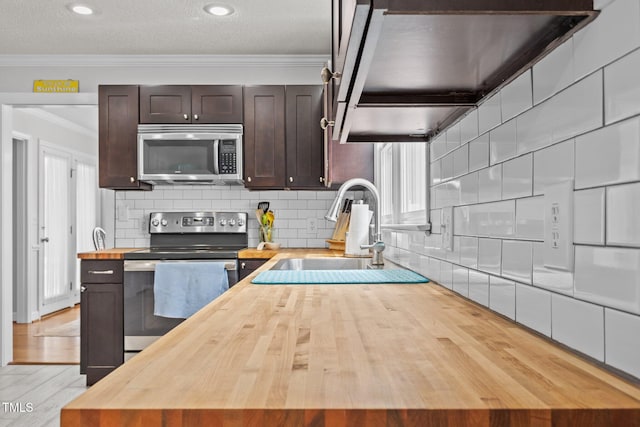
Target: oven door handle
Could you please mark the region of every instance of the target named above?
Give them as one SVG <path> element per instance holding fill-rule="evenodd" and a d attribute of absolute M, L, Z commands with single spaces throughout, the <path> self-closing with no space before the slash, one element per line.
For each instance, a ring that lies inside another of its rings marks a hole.
<path fill-rule="evenodd" d="M 214 140 L 214 146 L 213 150 L 214 160 L 213 164 L 214 168 L 214 172 L 215 176 L 220 174 L 219 157 L 219 142 L 221 142 L 218 139 Z"/>
<path fill-rule="evenodd" d="M 224 262 L 226 271 L 233 271 L 237 270 L 237 265 L 236 260 L 124 260 L 124 272 L 151 272 L 155 271 L 155 266 L 159 263 L 163 263 L 170 262 L 174 263 L 178 262 Z"/>

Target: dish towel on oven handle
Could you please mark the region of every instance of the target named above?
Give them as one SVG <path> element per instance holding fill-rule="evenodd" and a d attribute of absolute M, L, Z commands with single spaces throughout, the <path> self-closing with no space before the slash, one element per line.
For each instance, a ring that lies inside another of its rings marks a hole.
<path fill-rule="evenodd" d="M 224 262 L 161 262 L 156 265 L 154 279 L 154 315 L 172 318 L 187 318 L 215 299 L 229 288 L 228 279 Z"/>

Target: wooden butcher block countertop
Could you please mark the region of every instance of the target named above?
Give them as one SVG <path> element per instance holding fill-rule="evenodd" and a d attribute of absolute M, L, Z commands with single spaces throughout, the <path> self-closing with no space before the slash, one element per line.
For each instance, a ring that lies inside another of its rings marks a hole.
<path fill-rule="evenodd" d="M 94 260 L 107 259 L 123 259 L 125 253 L 142 249 L 144 248 L 111 248 L 97 251 L 78 253 L 77 256 L 80 259 Z"/>
<path fill-rule="evenodd" d="M 640 426 L 640 389 L 511 322 L 434 284 L 400 285 L 252 285 L 250 279 L 283 257 L 300 256 L 301 252 L 281 252 L 261 268 L 85 392 L 62 409 L 62 426 L 334 426 Z"/>

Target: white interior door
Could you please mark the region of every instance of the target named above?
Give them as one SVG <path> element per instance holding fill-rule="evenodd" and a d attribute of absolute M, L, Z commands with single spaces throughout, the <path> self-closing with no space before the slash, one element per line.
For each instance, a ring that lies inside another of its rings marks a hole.
<path fill-rule="evenodd" d="M 98 224 L 99 217 L 98 180 L 95 162 L 88 159 L 76 159 L 72 181 L 74 182 L 76 199 L 75 207 L 76 229 L 76 246 L 74 252 L 86 252 L 94 250 L 93 237 L 93 230 Z M 74 293 L 76 298 L 75 302 L 79 302 L 80 267 L 80 260 L 75 258 L 75 270 Z"/>
<path fill-rule="evenodd" d="M 74 290 L 72 275 L 72 248 L 76 245 L 73 241 L 73 217 L 75 213 L 72 205 L 73 199 L 71 195 L 71 178 L 72 160 L 69 154 L 41 144 L 40 151 L 40 210 L 39 214 L 40 234 L 40 247 L 39 310 L 40 316 L 74 305 Z"/>

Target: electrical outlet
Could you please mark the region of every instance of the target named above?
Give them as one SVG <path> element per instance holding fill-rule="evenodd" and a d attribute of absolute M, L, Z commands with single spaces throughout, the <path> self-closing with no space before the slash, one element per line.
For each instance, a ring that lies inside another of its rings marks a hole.
<path fill-rule="evenodd" d="M 574 258 L 573 255 L 573 181 L 569 180 L 561 183 L 548 186 L 545 189 L 544 202 L 545 200 L 545 225 L 544 248 L 544 265 L 549 268 L 559 269 L 569 271 L 573 271 Z"/>
<path fill-rule="evenodd" d="M 453 207 L 446 207 L 441 209 L 441 228 L 442 244 L 442 248 L 449 251 L 453 251 L 453 232 L 454 234 L 453 225 Z"/>
<path fill-rule="evenodd" d="M 316 233 L 317 231 L 317 218 L 307 218 L 307 232 L 310 233 Z"/>

